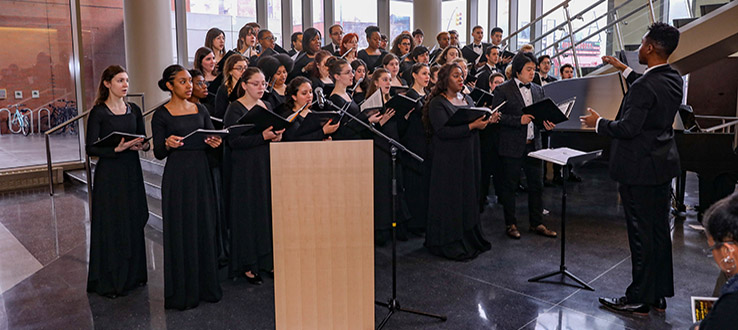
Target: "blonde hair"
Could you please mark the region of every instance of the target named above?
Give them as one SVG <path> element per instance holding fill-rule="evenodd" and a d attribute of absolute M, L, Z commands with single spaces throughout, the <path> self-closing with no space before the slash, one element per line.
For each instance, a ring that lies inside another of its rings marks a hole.
<path fill-rule="evenodd" d="M 530 44 L 526 44 L 522 46 L 521 45 L 520 52 L 534 52 L 534 46 Z"/>
<path fill-rule="evenodd" d="M 508 80 L 512 79 L 512 65 L 510 64 L 506 67 L 505 72 L 505 76 L 507 77 L 507 81 Z"/>

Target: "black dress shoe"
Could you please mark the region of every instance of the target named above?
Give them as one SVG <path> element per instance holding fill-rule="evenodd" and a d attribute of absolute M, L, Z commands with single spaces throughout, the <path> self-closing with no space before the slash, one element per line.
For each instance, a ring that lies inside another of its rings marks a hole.
<path fill-rule="evenodd" d="M 261 276 L 258 274 L 254 274 L 253 278 L 246 275 L 245 275 L 248 282 L 255 285 L 259 285 L 263 284 L 263 280 Z"/>
<path fill-rule="evenodd" d="M 647 316 L 650 310 L 649 304 L 641 303 L 629 302 L 627 297 L 614 298 L 610 298 L 600 297 L 599 302 L 605 307 L 613 311 L 620 313 L 632 315 L 643 316 Z"/>
<path fill-rule="evenodd" d="M 661 297 L 663 298 L 659 298 L 655 304 L 651 304 L 650 306 L 657 312 L 662 313 L 664 313 L 667 307 L 667 304 L 665 298 Z"/>

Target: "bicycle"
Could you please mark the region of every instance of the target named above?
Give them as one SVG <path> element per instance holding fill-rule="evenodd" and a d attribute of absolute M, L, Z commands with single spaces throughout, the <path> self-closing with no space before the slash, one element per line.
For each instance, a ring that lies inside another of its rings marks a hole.
<path fill-rule="evenodd" d="M 60 99 L 50 104 L 51 110 L 51 116 L 52 126 L 56 126 L 67 121 L 77 115 L 77 111 L 76 102 L 71 100 Z M 67 133 L 71 134 L 75 134 L 77 131 L 77 121 L 71 123 L 59 130 L 59 134 Z M 58 103 L 62 103 L 64 105 L 59 106 Z"/>
<path fill-rule="evenodd" d="M 30 109 L 26 108 L 21 109 L 20 107 L 25 105 L 21 104 L 9 105 L 9 109 L 15 106 L 15 111 L 12 115 L 10 121 L 8 125 L 11 133 L 16 134 L 21 133 L 25 136 L 29 136 L 31 129 L 31 124 L 30 120 L 26 115 L 26 113 L 30 113 L 32 111 Z M 18 129 L 16 130 L 12 128 L 17 125 Z"/>

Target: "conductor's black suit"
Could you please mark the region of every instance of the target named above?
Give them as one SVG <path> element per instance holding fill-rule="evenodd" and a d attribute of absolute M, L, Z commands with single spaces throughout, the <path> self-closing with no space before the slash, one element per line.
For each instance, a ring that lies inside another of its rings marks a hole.
<path fill-rule="evenodd" d="M 596 129 L 598 134 L 611 137 L 610 176 L 619 183 L 619 190 L 626 218 L 632 265 L 632 282 L 625 292 L 629 302 L 654 304 L 661 298 L 673 296 L 674 292 L 669 217 L 671 180 L 680 173 L 679 156 L 674 139 L 672 124 L 683 97 L 683 81 L 679 73 L 667 64 L 651 67 L 642 76 L 632 72 L 626 77 L 630 88 L 624 97 L 615 120 L 598 119 Z"/>

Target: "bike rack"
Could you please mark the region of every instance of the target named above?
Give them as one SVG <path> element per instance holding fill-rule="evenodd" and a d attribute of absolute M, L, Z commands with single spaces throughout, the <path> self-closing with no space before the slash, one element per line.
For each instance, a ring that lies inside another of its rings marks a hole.
<path fill-rule="evenodd" d="M 25 108 L 22 110 L 28 110 L 29 118 L 30 133 L 28 134 L 34 134 L 33 119 L 34 118 L 33 111 L 29 108 Z M 21 112 L 21 114 L 24 115 L 26 115 Z"/>
<path fill-rule="evenodd" d="M 4 112 L 3 111 L 8 113 L 7 122 L 9 133 L 10 131 L 12 135 L 12 131 L 10 129 L 11 113 L 9 109 L 7 108 L 2 108 L 1 110 L 0 108 L 0 113 Z M 2 131 L 0 126 L 0 135 L 2 135 Z"/>
<path fill-rule="evenodd" d="M 41 115 L 42 111 L 45 111 L 47 114 L 48 128 L 47 130 L 52 128 L 51 123 L 51 114 L 49 109 L 47 108 L 41 108 L 37 110 L 38 119 L 37 117 L 38 125 L 38 132 L 36 133 L 42 133 L 41 130 L 41 120 L 42 116 Z"/>

